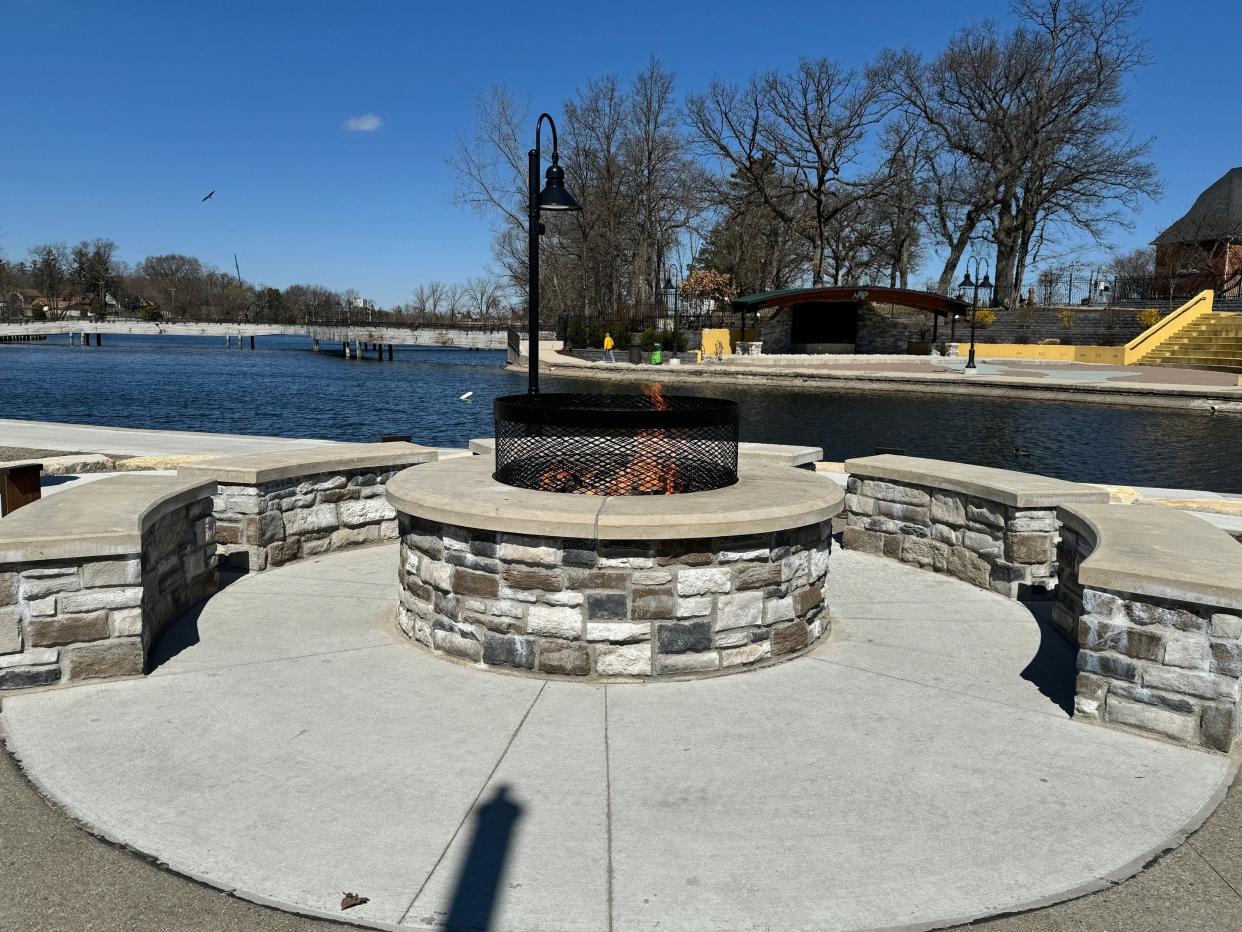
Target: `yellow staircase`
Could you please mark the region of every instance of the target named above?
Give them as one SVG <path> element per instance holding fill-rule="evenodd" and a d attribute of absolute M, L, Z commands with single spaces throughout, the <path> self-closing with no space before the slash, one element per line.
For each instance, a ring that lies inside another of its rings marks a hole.
<path fill-rule="evenodd" d="M 1213 312 L 1198 317 L 1141 359 L 1140 365 L 1168 366 L 1242 373 L 1242 314 L 1234 313 Z"/>

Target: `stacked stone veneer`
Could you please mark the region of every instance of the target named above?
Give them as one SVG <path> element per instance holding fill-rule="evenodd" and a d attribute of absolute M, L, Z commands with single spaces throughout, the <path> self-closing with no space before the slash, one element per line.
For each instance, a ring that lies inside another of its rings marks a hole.
<path fill-rule="evenodd" d="M 345 547 L 397 538 L 397 513 L 384 497 L 386 482 L 404 467 L 333 472 L 275 480 L 253 486 L 220 482 L 214 502 L 217 541 L 221 556 L 232 564 L 244 563 L 249 572 L 259 572 L 305 557 Z"/>
<path fill-rule="evenodd" d="M 1057 581 L 1056 552 L 1058 525 L 1054 508 L 1018 508 L 982 498 L 925 486 L 853 476 L 849 477 L 845 501 L 847 526 L 843 534 L 844 547 L 892 558 L 933 571 L 946 573 L 982 588 L 990 589 L 1010 598 L 1017 598 L 1021 584 L 1053 589 Z"/>
<path fill-rule="evenodd" d="M 826 634 L 830 626 L 823 591 L 832 532 L 828 523 L 755 536 L 660 542 L 589 541 L 505 534 L 434 523 L 402 514 L 399 623 L 403 631 L 426 648 L 483 666 L 566 676 L 633 677 L 714 673 L 747 667 L 796 654 Z"/>
<path fill-rule="evenodd" d="M 143 532 L 140 552 L 102 557 L 0 565 L 0 689 L 45 685 L 66 681 L 142 674 L 150 646 L 171 619 L 215 590 L 217 582 L 211 499 L 205 496 L 159 517 Z"/>
<path fill-rule="evenodd" d="M 1091 553 L 1092 543 L 1067 525 L 1062 528 L 1059 549 L 1060 583 L 1053 622 L 1078 645 L 1075 699 L 1075 718 L 1129 727 L 1191 745 L 1229 752 L 1242 729 L 1242 616 L 1210 607 L 1080 586 L 1078 582 L 1079 565 Z"/>

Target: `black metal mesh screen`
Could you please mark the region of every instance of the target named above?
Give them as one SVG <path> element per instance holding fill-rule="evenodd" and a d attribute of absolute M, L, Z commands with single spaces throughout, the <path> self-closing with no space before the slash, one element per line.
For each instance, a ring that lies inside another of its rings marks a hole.
<path fill-rule="evenodd" d="M 737 403 L 720 399 L 683 396 L 618 395 L 557 393 L 500 398 L 496 402 L 496 480 L 512 485 L 535 490 L 592 495 L 652 495 L 704 491 L 731 485 L 737 481 Z"/>

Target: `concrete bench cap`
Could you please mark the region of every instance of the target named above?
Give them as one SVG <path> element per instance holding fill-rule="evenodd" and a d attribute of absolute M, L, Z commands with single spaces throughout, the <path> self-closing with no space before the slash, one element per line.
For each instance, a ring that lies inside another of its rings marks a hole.
<path fill-rule="evenodd" d="M 738 445 L 739 459 L 746 463 L 795 467 L 817 462 L 823 459 L 823 449 L 818 447 L 750 442 L 742 442 Z M 480 455 L 493 455 L 495 450 L 494 438 L 475 438 L 469 441 L 469 449 L 474 453 Z"/>
<path fill-rule="evenodd" d="M 246 485 L 254 485 L 276 480 L 328 473 L 415 465 L 435 460 L 438 454 L 434 449 L 411 443 L 391 442 L 387 443 L 342 443 L 301 447 L 277 447 L 267 450 L 217 457 L 183 465 L 178 468 L 178 475 Z"/>
<path fill-rule="evenodd" d="M 658 540 L 740 536 L 796 528 L 831 519 L 840 512 L 845 496 L 839 485 L 812 472 L 758 464 L 742 466 L 737 484 L 720 489 L 689 494 L 612 497 L 563 494 L 515 488 L 493 480 L 494 457 L 476 455 L 467 460 L 445 461 L 399 473 L 387 485 L 387 499 L 400 512 L 445 524 L 490 531 L 591 540 Z"/>
<path fill-rule="evenodd" d="M 139 553 L 141 549 L 141 534 L 154 521 L 176 508 L 213 494 L 215 484 L 202 478 L 134 473 L 113 476 L 66 490 L 27 505 L 0 520 L 0 563 L 26 563 Z"/>
<path fill-rule="evenodd" d="M 1163 505 L 1072 505 L 1059 507 L 1058 519 L 1068 528 L 1087 538 L 1094 548 L 1079 567 L 1080 586 L 1215 607 L 1235 611 L 1242 610 L 1242 545 L 1223 531 L 1194 516 Z"/>
<path fill-rule="evenodd" d="M 1054 507 L 1063 503 L 1108 503 L 1108 491 L 1096 487 L 1022 472 L 932 459 L 885 454 L 847 460 L 844 467 L 849 475 L 863 479 L 876 479 L 900 482 L 969 495 L 1018 508 Z"/>

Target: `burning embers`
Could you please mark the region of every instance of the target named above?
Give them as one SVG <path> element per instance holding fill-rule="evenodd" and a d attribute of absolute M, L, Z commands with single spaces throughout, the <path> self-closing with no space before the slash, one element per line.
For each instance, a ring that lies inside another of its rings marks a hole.
<path fill-rule="evenodd" d="M 664 395 L 657 383 L 640 394 L 534 394 L 496 399 L 496 479 L 507 484 L 542 491 L 605 496 L 658 495 L 711 490 L 736 483 L 738 410 L 735 402 L 712 398 Z"/>

